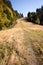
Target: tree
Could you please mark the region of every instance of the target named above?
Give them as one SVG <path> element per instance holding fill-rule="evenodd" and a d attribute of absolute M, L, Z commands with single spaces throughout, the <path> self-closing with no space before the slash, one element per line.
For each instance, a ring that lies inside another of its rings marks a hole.
<path fill-rule="evenodd" d="M 27 16 L 28 16 L 28 20 L 34 23 L 40 24 L 43 25 L 43 5 L 41 8 L 37 8 L 36 11 L 37 12 L 29 12 Z"/>
<path fill-rule="evenodd" d="M 28 12 L 27 16 L 29 17 L 30 16 L 30 12 Z"/>
<path fill-rule="evenodd" d="M 11 0 L 3 0 L 3 1 L 6 5 L 12 9 L 12 5 L 10 1 Z"/>

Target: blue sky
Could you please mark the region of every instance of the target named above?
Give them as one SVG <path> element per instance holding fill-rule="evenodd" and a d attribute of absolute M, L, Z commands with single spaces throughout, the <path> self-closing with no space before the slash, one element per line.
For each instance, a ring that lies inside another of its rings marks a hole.
<path fill-rule="evenodd" d="M 32 12 L 36 10 L 36 8 L 40 8 L 43 4 L 43 0 L 10 0 L 12 4 L 13 9 L 18 11 L 19 13 L 23 13 L 24 15 L 25 16 L 26 16 L 28 12 Z"/>

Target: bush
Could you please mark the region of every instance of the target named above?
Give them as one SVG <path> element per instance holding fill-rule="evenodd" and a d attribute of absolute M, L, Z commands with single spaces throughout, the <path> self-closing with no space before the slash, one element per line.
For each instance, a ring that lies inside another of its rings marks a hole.
<path fill-rule="evenodd" d="M 17 19 L 23 17 L 23 14 L 20 13 L 20 14 L 16 11 L 13 10 L 12 7 L 10 0 L 0 0 L 0 30 L 4 29 L 5 27 L 5 29 L 9 27 L 11 27 L 12 24 L 13 26 L 13 21 L 15 26 L 15 24 Z"/>
<path fill-rule="evenodd" d="M 36 24 L 40 24 L 40 21 L 38 17 L 35 22 Z"/>
<path fill-rule="evenodd" d="M 37 9 L 36 8 L 36 12 L 29 12 L 27 16 L 28 17 L 28 21 L 30 21 L 30 22 L 38 24 L 43 25 L 43 5 L 41 8 Z"/>

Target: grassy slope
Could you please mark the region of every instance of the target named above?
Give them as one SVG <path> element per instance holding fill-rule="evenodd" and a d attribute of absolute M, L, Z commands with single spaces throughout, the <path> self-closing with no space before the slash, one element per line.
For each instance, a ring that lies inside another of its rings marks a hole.
<path fill-rule="evenodd" d="M 43 65 L 43 26 L 38 25 L 30 23 L 29 21 L 29 23 L 24 20 L 25 21 L 21 20 L 18 20 L 18 24 L 14 27 L 18 27 L 19 29 L 20 25 L 24 31 L 24 43 L 27 49 L 29 50 L 30 46 L 30 44 L 33 50 L 35 55 L 38 62 L 38 64 L 36 65 L 40 64 L 38 65 Z M 27 51 L 30 52 L 32 51 Z M 31 54 L 32 56 L 32 53 Z M 33 57 L 33 59 L 34 59 L 34 58 Z M 31 60 L 32 60 L 32 59 L 31 58 Z"/>
<path fill-rule="evenodd" d="M 31 23 L 29 23 L 22 19 L 18 19 L 20 20 L 17 20 L 17 26 L 16 24 L 15 28 L 9 29 L 10 30 L 0 31 L 0 64 L 3 65 L 15 65 L 13 64 L 18 65 L 43 65 L 43 27 L 38 25 L 35 25 Z M 15 62 L 14 63 L 14 61 L 15 61 Z"/>

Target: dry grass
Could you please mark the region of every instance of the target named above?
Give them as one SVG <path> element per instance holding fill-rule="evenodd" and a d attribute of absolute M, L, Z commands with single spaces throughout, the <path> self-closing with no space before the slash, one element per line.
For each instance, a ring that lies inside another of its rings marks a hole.
<path fill-rule="evenodd" d="M 2 31 L 4 30 L 0 31 L 0 65 L 43 65 L 43 27 L 38 25 L 35 25 L 31 23 L 29 23 L 22 19 L 18 19 L 20 20 L 17 20 L 18 24 L 16 24 L 15 28 L 13 28 L 8 30 Z"/>

